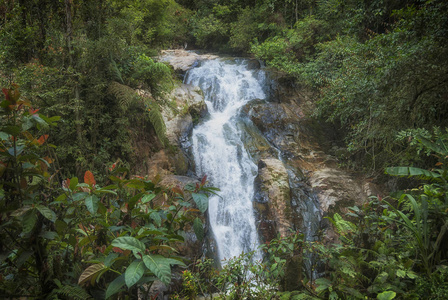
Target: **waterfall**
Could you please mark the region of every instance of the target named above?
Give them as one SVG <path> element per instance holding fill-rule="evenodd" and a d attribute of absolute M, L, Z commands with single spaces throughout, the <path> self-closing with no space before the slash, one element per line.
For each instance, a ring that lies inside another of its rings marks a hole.
<path fill-rule="evenodd" d="M 217 255 L 220 260 L 227 259 L 237 256 L 244 252 L 249 252 L 257 249 L 259 243 L 252 202 L 254 194 L 254 180 L 257 174 L 257 168 L 244 146 L 241 137 L 242 133 L 237 125 L 239 118 L 239 111 L 248 102 L 255 99 L 264 99 L 263 85 L 264 73 L 258 70 L 248 70 L 247 61 L 235 59 L 229 60 L 217 59 L 203 62 L 199 67 L 189 70 L 185 79 L 185 83 L 201 87 L 210 114 L 209 118 L 194 128 L 192 134 L 193 154 L 196 164 L 196 174 L 201 177 L 207 175 L 211 185 L 220 188 L 219 196 L 212 195 L 209 199 L 209 221 L 217 246 Z M 257 253 L 254 259 L 261 259 L 261 254 Z"/>

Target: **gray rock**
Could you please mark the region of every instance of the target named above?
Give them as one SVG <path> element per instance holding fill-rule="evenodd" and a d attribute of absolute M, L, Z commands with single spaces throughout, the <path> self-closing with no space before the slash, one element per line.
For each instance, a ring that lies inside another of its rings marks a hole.
<path fill-rule="evenodd" d="M 193 128 L 193 118 L 197 119 L 204 116 L 207 112 L 207 108 L 202 94 L 200 90 L 190 85 L 180 84 L 171 93 L 169 97 L 170 105 L 164 107 L 162 114 L 166 127 L 166 135 L 169 141 L 173 145 L 180 146 L 184 143 L 187 143 L 189 135 L 190 135 Z"/>
<path fill-rule="evenodd" d="M 218 56 L 210 54 L 198 54 L 192 51 L 188 51 L 180 49 L 175 50 L 165 50 L 161 51 L 161 55 L 158 57 L 159 61 L 168 63 L 177 71 L 185 72 L 192 67 L 199 61 L 213 59 L 218 58 Z"/>
<path fill-rule="evenodd" d="M 256 179 L 257 182 L 256 201 L 255 207 L 258 213 L 261 217 L 260 222 L 274 221 L 264 230 L 268 230 L 273 227 L 276 233 L 280 233 L 283 237 L 289 234 L 289 230 L 293 227 L 292 220 L 291 198 L 288 173 L 284 165 L 279 159 L 273 158 L 266 158 L 260 160 L 258 164 L 258 175 Z M 266 231 L 261 234 L 269 240 L 270 235 L 272 235 L 272 232 Z"/>
<path fill-rule="evenodd" d="M 247 68 L 249 70 L 257 70 L 261 68 L 261 65 L 259 60 L 255 59 L 252 59 L 248 61 Z"/>

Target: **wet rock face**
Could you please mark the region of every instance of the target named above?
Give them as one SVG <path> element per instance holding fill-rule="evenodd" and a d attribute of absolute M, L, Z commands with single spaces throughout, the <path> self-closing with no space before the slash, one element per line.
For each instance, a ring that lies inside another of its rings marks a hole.
<path fill-rule="evenodd" d="M 256 178 L 256 187 L 255 208 L 258 216 L 260 232 L 265 240 L 269 240 L 275 237 L 277 232 L 284 236 L 289 235 L 289 230 L 293 225 L 291 221 L 292 217 L 291 199 L 288 173 L 284 165 L 279 159 L 273 158 L 266 158 L 260 160 L 258 164 L 258 175 Z"/>
<path fill-rule="evenodd" d="M 255 59 L 252 59 L 248 61 L 247 68 L 249 70 L 257 70 L 261 68 L 261 64 L 259 60 Z"/>
<path fill-rule="evenodd" d="M 185 175 L 194 166 L 194 162 L 185 149 L 189 148 L 189 137 L 193 128 L 194 120 L 207 115 L 207 108 L 202 93 L 198 88 L 185 84 L 181 84 L 172 91 L 169 97 L 170 105 L 163 107 L 162 114 L 166 128 L 166 136 L 170 144 L 177 147 L 177 150 L 169 149 L 164 149 L 152 155 L 149 159 L 145 161 L 146 169 L 146 173 L 151 180 L 158 174 L 162 176 L 173 174 Z"/>
<path fill-rule="evenodd" d="M 166 135 L 169 141 L 173 145 L 180 146 L 184 143 L 187 142 L 193 128 L 193 121 L 205 116 L 207 113 L 207 108 L 201 90 L 190 85 L 180 84 L 171 93 L 169 97 L 171 102 L 169 107 L 165 107 L 162 114 L 166 127 Z"/>
<path fill-rule="evenodd" d="M 262 159 L 259 165 L 259 175 L 256 182 L 258 192 L 255 205 L 260 216 L 260 226 L 264 231 L 263 236 L 276 236 L 271 231 L 284 232 L 283 226 L 292 225 L 293 229 L 299 229 L 306 232 L 309 226 L 323 226 L 326 231 L 327 241 L 334 241 L 336 236 L 327 221 L 320 225 L 312 224 L 312 214 L 318 214 L 322 217 L 333 214 L 337 212 L 343 215 L 351 205 L 360 205 L 366 201 L 369 194 L 380 194 L 378 189 L 374 184 L 367 182 L 358 175 L 339 168 L 336 158 L 328 154 L 332 139 L 337 136 L 334 129 L 324 125 L 308 116 L 307 112 L 311 112 L 312 106 L 311 95 L 302 90 L 287 78 L 282 78 L 278 73 L 271 73 L 268 77 L 272 78 L 269 88 L 270 101 L 254 101 L 244 107 L 243 112 L 255 125 L 270 144 L 279 150 L 283 162 L 289 173 L 285 175 L 282 170 L 282 182 L 289 179 L 289 199 L 285 193 L 279 192 L 279 183 L 271 178 L 279 174 L 280 169 L 272 168 L 275 164 L 271 161 Z M 293 213 L 283 214 L 285 206 Z M 279 228 L 277 223 L 279 218 L 282 220 Z M 286 202 L 279 206 L 277 201 Z M 315 211 L 316 207 L 320 208 L 320 212 Z M 314 232 L 320 228 L 313 228 Z M 287 221 L 283 221 L 286 216 Z"/>
<path fill-rule="evenodd" d="M 269 142 L 275 147 L 286 152 L 292 153 L 293 148 L 297 148 L 298 131 L 295 123 L 297 123 L 297 119 L 290 116 L 284 108 L 282 104 L 269 102 L 263 102 L 265 103 L 249 104 L 244 110 L 252 121 L 258 128 Z"/>
<path fill-rule="evenodd" d="M 310 183 L 313 187 L 319 198 L 320 208 L 322 212 L 337 212 L 342 214 L 347 212 L 346 207 L 340 207 L 336 208 L 336 204 L 340 201 L 344 201 L 345 206 L 361 205 L 366 199 L 366 195 L 363 190 L 362 185 L 357 182 L 347 173 L 335 168 L 323 168 L 315 171 L 310 177 Z"/>

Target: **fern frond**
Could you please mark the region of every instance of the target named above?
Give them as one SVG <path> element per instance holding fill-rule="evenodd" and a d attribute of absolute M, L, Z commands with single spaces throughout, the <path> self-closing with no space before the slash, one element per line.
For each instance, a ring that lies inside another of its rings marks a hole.
<path fill-rule="evenodd" d="M 146 101 L 146 105 L 148 108 L 148 113 L 149 119 L 154 128 L 157 135 L 159 139 L 165 146 L 168 145 L 168 140 L 166 137 L 166 126 L 161 113 L 158 106 L 156 102 L 152 101 Z"/>
<path fill-rule="evenodd" d="M 124 83 L 121 72 L 118 67 L 118 66 L 114 60 L 112 58 L 109 66 L 112 77 L 116 80 L 123 84 Z"/>
<path fill-rule="evenodd" d="M 127 110 L 127 109 L 131 104 L 132 102 L 136 101 L 140 98 L 139 97 L 135 90 L 128 86 L 117 82 L 116 81 L 112 81 L 109 85 L 108 90 L 108 92 L 116 97 L 119 103 L 119 105 L 123 110 Z"/>
<path fill-rule="evenodd" d="M 169 92 L 174 86 L 171 68 L 167 64 L 160 62 L 156 62 L 151 58 L 144 55 L 140 55 L 134 65 L 134 72 L 132 76 L 136 79 L 143 81 L 148 85 L 151 90 L 152 95 L 157 98 L 163 94 Z"/>
<path fill-rule="evenodd" d="M 92 299 L 92 296 L 91 296 L 83 289 L 79 286 L 63 285 L 58 288 L 53 290 L 51 296 L 58 296 L 56 295 L 63 296 L 64 298 L 73 299 L 78 299 L 82 300 L 87 299 Z"/>
<path fill-rule="evenodd" d="M 340 234 L 345 234 L 347 233 L 356 231 L 356 226 L 352 223 L 348 221 L 343 219 L 338 213 L 335 213 L 332 220 L 330 217 L 329 220 L 333 223 Z"/>

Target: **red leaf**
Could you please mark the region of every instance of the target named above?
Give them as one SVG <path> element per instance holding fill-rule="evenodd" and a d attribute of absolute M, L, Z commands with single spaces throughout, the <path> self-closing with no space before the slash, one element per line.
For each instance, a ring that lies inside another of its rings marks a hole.
<path fill-rule="evenodd" d="M 117 247 L 113 247 L 113 249 L 112 250 L 117 253 L 123 253 L 123 250 Z"/>
<path fill-rule="evenodd" d="M 93 173 L 90 171 L 86 171 L 84 177 L 84 182 L 92 186 L 94 186 L 96 183 L 96 181 L 95 181 Z"/>
<path fill-rule="evenodd" d="M 134 229 L 139 225 L 134 221 L 132 221 L 131 224 L 132 229 Z"/>
<path fill-rule="evenodd" d="M 174 187 L 173 186 L 172 191 L 177 194 L 183 195 L 183 193 L 182 189 L 178 186 Z"/>
<path fill-rule="evenodd" d="M 4 93 L 6 100 L 10 101 L 9 100 L 9 96 L 8 89 L 4 88 L 2 90 L 3 94 Z"/>
<path fill-rule="evenodd" d="M 41 145 L 45 143 L 48 138 L 48 135 L 42 135 L 38 140 L 39 145 Z"/>
<path fill-rule="evenodd" d="M 29 110 L 29 114 L 32 115 L 36 114 L 40 109 L 36 109 L 30 108 Z"/>
<path fill-rule="evenodd" d="M 205 184 L 207 179 L 207 175 L 206 175 L 202 178 L 201 185 L 204 186 Z"/>

